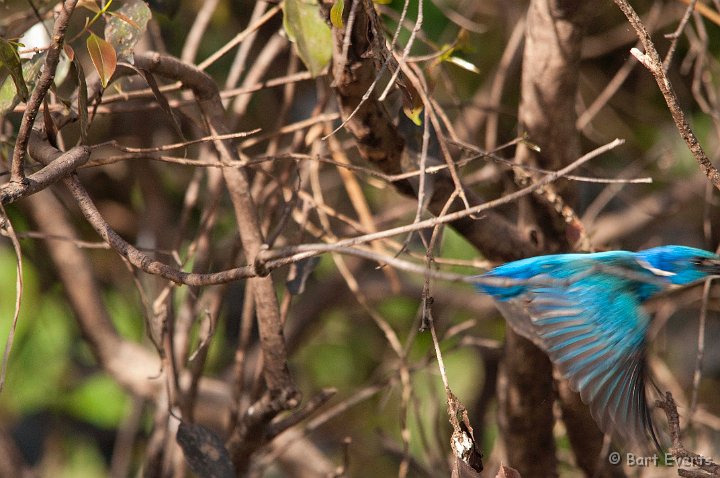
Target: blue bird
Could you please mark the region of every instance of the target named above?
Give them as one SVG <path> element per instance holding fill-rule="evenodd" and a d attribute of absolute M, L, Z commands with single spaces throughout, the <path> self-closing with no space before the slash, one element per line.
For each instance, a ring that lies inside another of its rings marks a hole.
<path fill-rule="evenodd" d="M 533 342 L 547 353 L 552 362 L 588 406 L 600 429 L 625 443 L 647 449 L 649 438 L 661 450 L 646 399 L 646 369 L 645 354 L 646 336 L 650 319 L 642 304 L 662 291 L 695 282 L 712 275 L 720 275 L 720 256 L 703 250 L 684 246 L 670 245 L 637 252 L 617 251 L 583 254 L 560 254 L 534 257 L 504 264 L 479 277 L 494 279 L 486 284 L 477 284 L 478 290 L 493 297 L 500 311 L 515 331 Z"/>

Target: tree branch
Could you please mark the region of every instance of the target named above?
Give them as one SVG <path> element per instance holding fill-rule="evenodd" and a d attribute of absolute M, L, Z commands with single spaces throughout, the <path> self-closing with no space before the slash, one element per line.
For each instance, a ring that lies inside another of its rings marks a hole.
<path fill-rule="evenodd" d="M 60 155 L 54 155 L 54 159 L 43 168 L 30 176 L 25 178 L 25 182 L 9 182 L 0 186 L 0 202 L 4 205 L 14 202 L 22 198 L 35 193 L 47 187 L 72 173 L 89 160 L 90 152 L 90 148 L 85 146 L 77 146 Z"/>
<path fill-rule="evenodd" d="M 334 38 L 332 75 L 334 88 L 344 116 L 348 117 L 359 105 L 378 72 L 380 60 L 372 39 L 382 38 L 383 32 L 377 26 L 379 21 L 372 2 L 365 0 L 355 0 L 362 2 L 355 10 L 356 14 L 349 47 L 347 53 L 347 58 L 343 58 L 343 47 L 347 32 L 333 27 Z M 384 105 L 379 101 L 374 91 L 345 125 L 355 138 L 357 146 L 363 158 L 370 162 L 387 175 L 396 175 L 404 172 L 401 165 L 405 152 L 405 142 Z M 470 217 L 460 217 L 452 221 L 451 226 L 482 251 L 488 259 L 506 261 L 538 254 L 538 249 L 523 237 L 515 226 L 497 212 L 486 212 L 480 221 Z M 437 215 L 441 212 L 455 190 L 455 185 L 451 176 L 446 170 L 433 175 L 434 187 L 426 209 Z M 393 184 L 399 193 L 412 197 L 417 197 L 409 181 L 399 181 Z M 464 187 L 465 195 L 471 205 L 481 204 L 483 200 Z M 447 213 L 454 213 L 465 208 L 459 197 L 452 204 Z M 344 10 L 348 12 L 353 9 L 348 4 Z"/>
<path fill-rule="evenodd" d="M 231 455 L 237 470 L 241 472 L 248 467 L 250 455 L 265 443 L 253 433 L 247 434 L 243 429 L 255 430 L 259 426 L 267 426 L 279 412 L 296 407 L 299 403 L 299 394 L 290 375 L 287 360 L 287 353 L 279 307 L 271 276 L 252 279 L 261 346 L 263 354 L 263 374 L 268 392 L 260 401 L 250 407 L 245 417 L 233 434 L 229 443 Z M 221 102 L 217 85 L 211 77 L 196 67 L 182 62 L 174 58 L 156 53 L 135 54 L 135 63 L 137 67 L 170 79 L 178 80 L 193 90 L 211 135 L 221 135 L 229 133 L 225 123 L 225 111 Z M 223 174 L 233 206 L 246 258 L 252 262 L 263 247 L 264 241 L 246 173 L 241 168 L 222 168 Z M 215 140 L 214 145 L 220 157 L 219 161 L 226 164 L 239 163 L 240 159 L 230 140 Z"/>
<path fill-rule="evenodd" d="M 53 83 L 67 27 L 71 16 L 78 0 L 64 0 L 55 22 L 51 43 L 46 56 L 44 68 L 32 93 L 23 115 L 13 153 L 10 183 L 26 184 L 26 179 L 24 169 L 24 161 L 28 144 L 35 119 L 47 92 Z"/>
<path fill-rule="evenodd" d="M 522 129 L 539 148 L 539 153 L 522 144 L 517 149 L 516 163 L 554 170 L 570 163 L 580 152 L 580 143 L 577 129 L 575 108 L 579 77 L 579 65 L 586 18 L 585 6 L 580 2 L 564 0 L 531 0 L 527 16 L 527 27 L 522 67 L 521 102 L 518 113 Z M 510 390 L 501 395 L 501 411 L 507 415 L 502 429 L 509 455 L 509 464 L 516 468 L 522 476 L 550 476 L 558 471 L 552 428 L 552 369 L 545 354 L 530 342 L 509 330 L 503 368 Z M 574 192 L 570 186 L 551 184 L 525 199 L 520 208 L 522 221 L 529 229 L 527 235 L 534 236 L 545 251 L 589 250 L 590 245 L 581 222 L 567 202 Z M 566 383 L 559 383 L 557 396 L 572 448 L 579 467 L 589 475 L 606 476 L 605 470 L 596 470 L 603 443 L 603 436 L 579 396 L 570 390 Z M 520 186 L 538 181 L 537 173 L 516 170 L 516 181 Z M 520 397 L 509 401 L 507 395 Z"/>
<path fill-rule="evenodd" d="M 720 189 L 720 172 L 714 166 L 707 156 L 690 126 L 680 106 L 676 95 L 663 67 L 663 63 L 642 21 L 633 8 L 626 0 L 613 0 L 625 15 L 632 26 L 635 30 L 644 49 L 645 54 L 634 48 L 630 51 L 651 73 L 655 79 L 670 111 L 671 115 L 680 134 L 705 175 L 715 188 Z"/>
<path fill-rule="evenodd" d="M 108 244 L 131 264 L 141 270 L 150 274 L 158 275 L 175 283 L 196 286 L 210 285 L 224 283 L 243 278 L 256 276 L 254 267 L 246 266 L 208 274 L 188 273 L 151 258 L 141 251 L 131 245 L 112 229 L 99 212 L 85 188 L 81 184 L 77 175 L 63 178 L 64 184 L 69 188 L 87 221 Z M 80 156 L 80 163 L 83 157 L 80 152 L 89 155 L 89 149 L 85 147 L 78 147 L 66 153 L 61 152 L 40 138 L 40 133 L 34 132 L 31 136 L 29 147 L 30 155 L 39 162 L 47 166 L 37 174 L 47 170 L 64 172 L 68 164 L 76 160 L 76 156 Z M 56 180 L 61 174 L 57 174 L 52 176 Z M 56 168 L 52 168 L 55 163 L 60 165 Z"/>

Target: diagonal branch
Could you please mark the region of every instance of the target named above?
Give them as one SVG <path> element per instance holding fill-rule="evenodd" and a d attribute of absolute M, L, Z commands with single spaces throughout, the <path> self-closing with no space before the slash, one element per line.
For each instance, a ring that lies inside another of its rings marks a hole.
<path fill-rule="evenodd" d="M 4 205 L 14 202 L 22 198 L 40 191 L 52 184 L 67 176 L 83 165 L 89 160 L 90 152 L 90 147 L 79 146 L 69 150 L 62 154 L 52 154 L 54 159 L 39 171 L 26 178 L 24 182 L 15 182 L 11 181 L 0 186 L 0 203 Z M 30 140 L 32 143 L 32 134 Z"/>
<path fill-rule="evenodd" d="M 254 267 L 247 266 L 206 274 L 185 272 L 153 259 L 126 241 L 110 227 L 98 210 L 87 191 L 82 185 L 76 175 L 67 177 L 73 166 L 87 161 L 90 151 L 88 147 L 77 147 L 63 153 L 42 140 L 39 133 L 33 131 L 29 144 L 29 150 L 32 157 L 46 166 L 42 170 L 26 179 L 32 179 L 44 172 L 48 172 L 45 177 L 50 178 L 47 182 L 39 181 L 30 182 L 28 187 L 22 191 L 21 196 L 28 195 L 62 178 L 65 184 L 69 188 L 87 221 L 105 241 L 110 246 L 131 264 L 146 273 L 158 275 L 175 283 L 196 286 L 219 284 L 255 276 Z M 0 188 L 0 196 L 4 189 Z M 13 187 L 10 182 L 7 187 Z"/>
<path fill-rule="evenodd" d="M 48 50 L 43 71 L 31 96 L 23 115 L 14 150 L 11 171 L 11 183 L 25 184 L 24 161 L 28 144 L 35 119 L 47 92 L 53 83 L 61 52 L 68 23 L 78 0 L 65 0 L 62 4 L 60 11 L 55 22 L 51 43 Z"/>
<path fill-rule="evenodd" d="M 613 0 L 625 15 L 632 26 L 635 30 L 644 49 L 645 54 L 634 48 L 630 51 L 653 75 L 666 102 L 680 135 L 683 139 L 705 175 L 715 188 L 720 189 L 720 173 L 707 156 L 690 126 L 680 106 L 676 95 L 663 67 L 663 63 L 646 28 L 632 6 L 625 0 Z"/>

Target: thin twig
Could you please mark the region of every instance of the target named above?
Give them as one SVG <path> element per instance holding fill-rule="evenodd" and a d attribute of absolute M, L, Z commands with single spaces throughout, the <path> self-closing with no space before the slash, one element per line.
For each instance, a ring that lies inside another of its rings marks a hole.
<path fill-rule="evenodd" d="M 703 288 L 702 305 L 700 310 L 700 314 L 698 327 L 697 350 L 695 368 L 693 376 L 692 391 L 687 420 L 688 424 L 692 424 L 693 416 L 697 406 L 700 382 L 702 377 L 702 370 L 705 352 L 705 333 L 707 317 L 708 302 L 713 279 L 712 277 L 706 280 Z"/>
<path fill-rule="evenodd" d="M 346 191 L 360 222 L 367 231 L 372 232 L 376 232 L 377 228 L 366 197 L 358 180 L 348 169 L 338 166 L 338 172 L 343 182 Z M 328 139 L 328 146 L 336 162 L 341 163 L 346 165 L 350 163 L 341 146 L 335 137 L 330 136 Z M 399 290 L 400 284 L 396 272 L 391 268 L 383 268 L 383 272 L 387 278 L 393 291 Z M 384 252 L 383 244 L 378 243 L 371 245 L 375 251 L 379 253 Z"/>
<path fill-rule="evenodd" d="M 703 3 L 696 3 L 696 8 L 699 13 L 717 25 L 720 25 L 720 13 L 719 13 Z M 686 4 L 688 4 L 694 0 L 679 0 Z"/>
<path fill-rule="evenodd" d="M 131 147 L 122 145 L 117 140 L 112 140 L 106 143 L 102 143 L 91 146 L 91 149 L 97 149 L 106 146 L 110 146 L 121 151 L 132 153 L 150 153 L 184 148 L 190 145 L 205 142 L 220 140 L 243 138 L 251 135 L 260 132 L 260 127 L 250 131 L 244 132 L 231 133 L 222 135 L 210 135 L 199 138 L 178 143 L 163 145 L 158 147 L 140 148 Z"/>
<path fill-rule="evenodd" d="M 292 75 L 273 78 L 237 88 L 225 89 L 220 92 L 221 98 L 226 99 L 241 95 L 248 94 L 268 88 L 282 86 L 288 83 L 304 81 L 312 79 L 311 73 L 304 71 Z M 113 103 L 120 103 L 124 105 L 128 100 L 135 99 L 145 99 L 154 97 L 154 93 L 150 88 L 126 92 L 122 92 L 112 95 L 103 96 L 102 102 L 103 106 L 98 109 L 98 113 L 108 113 L 114 111 L 104 106 Z M 168 93 L 178 91 L 183 85 L 176 83 L 169 85 L 164 85 L 159 88 L 161 93 Z M 169 103 L 171 107 L 175 107 L 182 106 L 194 103 L 194 100 L 171 100 Z M 153 102 L 144 102 L 142 106 L 143 109 L 158 107 L 157 103 Z M 23 111 L 21 108 L 16 108 L 14 112 Z M 130 109 L 122 109 L 122 111 L 130 111 Z"/>
<path fill-rule="evenodd" d="M 276 63 L 279 55 L 288 47 L 289 43 L 288 39 L 284 36 L 275 33 L 264 45 L 262 49 L 253 60 L 249 69 L 243 81 L 243 86 L 248 85 L 257 84 Z M 255 97 L 248 95 L 236 96 L 230 110 L 234 113 L 230 128 L 236 128 L 240 119 L 244 117 L 250 102 Z"/>
<path fill-rule="evenodd" d="M 612 78 L 605 86 L 603 90 L 583 112 L 578 117 L 576 121 L 576 126 L 578 130 L 584 130 L 591 122 L 600 110 L 604 107 L 620 88 L 632 71 L 637 63 L 637 59 L 633 56 L 630 56 Z M 662 11 L 662 2 L 655 2 L 649 12 L 646 23 L 648 29 L 651 33 L 655 29 Z M 639 41 L 636 46 L 640 46 Z"/>
<path fill-rule="evenodd" d="M 145 153 L 133 153 L 128 155 L 108 156 L 88 161 L 82 168 L 98 167 L 115 163 L 140 159 L 145 159 L 173 164 L 205 168 L 250 167 L 265 163 L 281 160 L 306 161 L 312 161 L 328 164 L 376 178 L 388 183 L 393 183 L 421 176 L 423 173 L 434 174 L 448 168 L 448 164 L 438 164 L 421 169 L 414 170 L 396 174 L 386 174 L 377 170 L 353 164 L 339 162 L 324 156 L 295 153 L 283 153 L 272 156 L 260 156 L 250 159 L 239 164 L 225 164 L 210 160 L 193 159 L 163 155 L 153 155 Z M 456 167 L 461 168 L 478 159 L 490 159 L 511 168 L 537 172 L 551 175 L 552 171 L 527 165 L 518 165 L 509 160 L 494 155 L 490 153 L 478 153 L 455 162 Z M 653 182 L 651 177 L 627 178 L 596 178 L 569 174 L 563 176 L 562 179 L 581 182 L 604 184 L 649 184 Z M 1 195 L 4 187 L 0 186 Z"/>
<path fill-rule="evenodd" d="M 417 196 L 417 203 L 413 223 L 419 222 L 423 211 L 426 205 L 427 189 L 427 175 L 428 171 L 427 164 L 430 135 L 429 128 L 428 113 L 427 108 L 424 112 L 423 131 L 419 165 L 419 176 Z M 402 250 L 406 249 L 412 239 L 414 232 L 410 232 L 404 242 Z M 443 164 L 443 167 L 448 166 Z"/>
<path fill-rule="evenodd" d="M 194 63 L 196 55 L 203 37 L 220 0 L 207 0 L 201 3 L 201 7 L 197 13 L 194 21 L 185 41 L 180 57 L 181 60 L 188 63 Z"/>
<path fill-rule="evenodd" d="M 240 45 L 227 75 L 225 83 L 225 89 L 235 88 L 237 85 L 247 64 L 248 56 L 257 37 L 258 30 L 253 30 Z M 248 23 L 255 23 L 265 12 L 270 5 L 268 2 L 256 2 Z M 224 106 L 227 107 L 229 103 L 224 101 Z"/>
<path fill-rule="evenodd" d="M 652 73 L 667 104 L 678 131 L 708 179 L 720 191 L 720 173 L 710 161 L 692 130 L 680 106 L 671 84 L 664 72 L 662 63 L 648 32 L 640 18 L 630 4 L 625 0 L 614 0 L 635 30 L 645 50 L 645 54 L 635 48 L 631 49 L 631 53 Z"/>
<path fill-rule="evenodd" d="M 434 130 L 442 156 L 447 166 L 453 183 L 458 195 L 466 209 L 470 209 L 470 206 L 465 189 L 462 184 L 454 162 L 448 148 L 447 141 L 441 127 L 437 112 L 430 98 L 428 85 L 424 77 L 416 65 L 409 65 L 400 63 L 399 66 L 405 75 L 411 82 L 420 96 L 425 107 Z"/>
<path fill-rule="evenodd" d="M 403 66 L 406 62 L 417 35 L 421 30 L 424 18 L 424 0 L 419 0 L 417 3 L 418 7 L 417 16 L 409 37 L 407 42 L 399 58 L 395 58 L 396 66 L 388 83 L 383 91 L 378 98 L 378 101 L 383 102 L 392 88 L 394 87 Z M 395 34 L 393 38 L 393 43 L 389 50 L 389 54 L 394 56 L 395 54 L 393 50 L 394 44 L 401 29 L 403 19 L 407 12 L 410 3 L 409 0 L 405 0 L 403 7 L 402 15 Z"/>
<path fill-rule="evenodd" d="M 499 206 L 510 203 L 556 180 L 590 160 L 624 143 L 624 140 L 617 139 L 584 155 L 567 166 L 555 172 L 546 175 L 531 185 L 492 201 L 452 213 L 418 222 L 414 224 L 398 227 L 339 241 L 331 246 L 338 248 L 357 245 L 417 230 L 433 227 L 439 224 L 445 224 L 470 215 L 475 215 Z M 274 263 L 297 260 L 315 255 L 317 251 L 308 251 L 319 246 L 317 245 L 300 245 L 279 250 L 263 251 L 258 260 L 269 262 L 274 259 Z M 284 257 L 284 259 L 275 259 L 277 257 Z M 327 247 L 321 243 L 320 247 Z"/>
<path fill-rule="evenodd" d="M 687 472 L 688 470 L 679 469 L 678 471 L 680 476 L 720 476 L 720 465 L 716 464 L 712 460 L 690 451 L 685 448 L 682 442 L 681 430 L 678 410 L 675 402 L 670 392 L 666 392 L 664 399 L 655 401 L 656 406 L 665 412 L 668 422 L 672 445 L 669 451 L 673 456 L 673 462 L 681 466 L 689 466 L 696 467 L 708 474 L 683 474 L 679 472 Z"/>
<path fill-rule="evenodd" d="M 13 317 L 8 334 L 0 368 L 0 393 L 2 392 L 5 382 L 8 362 L 14 339 L 19 317 L 21 302 L 23 294 L 23 277 L 22 254 L 19 241 L 2 205 L 0 205 L 0 232 L 9 238 L 12 244 L 16 257 L 16 292 L 15 305 Z"/>
<path fill-rule="evenodd" d="M 487 116 L 485 128 L 485 149 L 489 151 L 495 149 L 498 138 L 499 114 L 499 109 L 501 105 L 503 93 L 510 72 L 510 68 L 521 50 L 524 40 L 526 31 L 525 18 L 523 15 L 516 23 L 510 36 L 507 41 L 505 48 L 498 64 L 497 69 L 493 77 L 488 98 L 488 105 L 490 110 Z"/>
<path fill-rule="evenodd" d="M 246 266 L 209 274 L 198 274 L 185 272 L 153 259 L 125 241 L 110 227 L 100 213 L 87 192 L 75 175 L 63 179 L 65 186 L 69 188 L 77 202 L 85 218 L 102 238 L 116 251 L 136 267 L 150 274 L 158 275 L 174 282 L 189 285 L 208 285 L 222 283 L 255 276 L 254 267 Z M 38 133 L 34 133 L 29 144 L 31 155 L 37 160 L 45 164 L 51 164 L 64 154 L 41 140 Z"/>
<path fill-rule="evenodd" d="M 281 5 L 279 4 L 269 10 L 255 22 L 247 26 L 243 31 L 239 33 L 231 40 L 207 58 L 197 65 L 200 70 L 205 69 L 227 53 L 238 44 L 242 42 L 254 32 L 267 22 L 281 10 Z"/>
<path fill-rule="evenodd" d="M 694 10 L 698 0 L 690 0 L 678 26 L 674 32 L 665 36 L 667 38 L 672 40 L 667 53 L 663 62 L 663 72 L 666 76 L 667 74 L 671 63 L 679 41 L 679 39 L 689 20 Z"/>

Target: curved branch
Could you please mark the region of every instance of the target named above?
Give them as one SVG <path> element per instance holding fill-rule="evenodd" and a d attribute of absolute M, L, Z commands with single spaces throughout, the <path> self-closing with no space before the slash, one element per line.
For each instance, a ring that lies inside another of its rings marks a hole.
<path fill-rule="evenodd" d="M 79 146 L 59 155 L 55 154 L 50 162 L 46 163 L 45 167 L 28 177 L 26 177 L 24 182 L 9 182 L 0 186 L 0 201 L 3 205 L 11 203 L 29 195 L 36 193 L 67 176 L 86 163 L 89 159 L 91 151 L 89 147 L 83 146 Z"/>
<path fill-rule="evenodd" d="M 158 377 L 160 369 L 160 361 L 156 355 L 136 344 L 122 339 L 115 329 L 104 305 L 101 300 L 102 295 L 92 272 L 92 266 L 86 255 L 70 241 L 57 241 L 47 250 L 65 287 L 65 292 L 74 311 L 81 331 L 100 366 L 120 384 L 135 395 L 151 398 L 162 388 L 163 380 L 155 380 L 150 377 Z M 43 191 L 28 198 L 23 204 L 28 205 L 31 218 L 42 232 L 76 239 L 77 234 L 66 218 L 64 210 L 57 199 L 48 191 Z"/>
<path fill-rule="evenodd" d="M 152 259 L 142 252 L 127 242 L 112 229 L 102 216 L 76 175 L 63 178 L 64 183 L 72 193 L 86 219 L 101 237 L 117 252 L 125 258 L 134 266 L 150 274 L 158 275 L 178 284 L 184 284 L 194 286 L 213 285 L 256 276 L 253 266 L 247 266 L 214 273 L 202 274 L 184 272 L 159 261 Z M 29 150 L 32 157 L 43 164 L 47 165 L 41 172 L 47 170 L 55 163 L 66 164 L 63 158 L 69 155 L 67 163 L 77 154 L 72 152 L 77 150 L 84 151 L 89 155 L 89 149 L 83 147 L 75 148 L 67 153 L 63 153 L 41 139 L 39 133 L 35 132 L 31 135 Z"/>
<path fill-rule="evenodd" d="M 269 389 L 274 398 L 284 396 L 287 401 L 286 405 L 297 406 L 297 393 L 287 367 L 287 361 L 278 304 L 272 281 L 269 277 L 255 279 L 256 298 L 261 337 L 266 363 L 265 378 Z M 135 54 L 135 63 L 137 67 L 171 79 L 179 80 L 187 87 L 193 90 L 203 114 L 211 130 L 211 134 L 217 136 L 229 133 L 225 125 L 224 116 L 225 111 L 220 100 L 218 87 L 212 78 L 197 67 L 182 62 L 172 57 L 150 52 Z M 255 205 L 250 193 L 249 183 L 244 171 L 236 168 L 223 168 L 223 173 L 235 213 L 246 257 L 252 262 L 263 246 L 263 240 Z M 239 164 L 240 160 L 230 140 L 221 140 L 217 139 L 213 142 L 222 162 Z"/>

